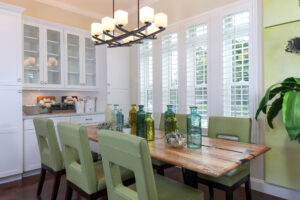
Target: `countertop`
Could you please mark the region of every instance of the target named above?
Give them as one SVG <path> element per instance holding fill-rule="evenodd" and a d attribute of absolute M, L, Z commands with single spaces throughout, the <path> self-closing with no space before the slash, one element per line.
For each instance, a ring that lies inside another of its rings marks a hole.
<path fill-rule="evenodd" d="M 48 114 L 31 115 L 23 115 L 23 119 L 25 120 L 26 119 L 32 119 L 36 117 L 43 117 L 47 118 L 60 117 L 67 117 L 78 116 L 95 115 L 100 114 L 104 114 L 104 112 L 95 112 L 91 113 L 71 113 L 55 114 L 48 113 Z"/>

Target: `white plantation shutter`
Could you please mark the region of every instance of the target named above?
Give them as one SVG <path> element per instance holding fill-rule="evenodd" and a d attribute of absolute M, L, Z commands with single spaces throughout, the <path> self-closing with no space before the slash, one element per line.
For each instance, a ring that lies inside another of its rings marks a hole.
<path fill-rule="evenodd" d="M 248 54 L 249 40 L 249 15 L 248 11 L 241 12 L 225 16 L 223 20 L 223 83 L 224 105 L 224 116 L 241 117 L 249 117 L 249 58 Z"/>
<path fill-rule="evenodd" d="M 166 106 L 169 104 L 174 105 L 174 112 L 178 112 L 178 34 L 175 32 L 166 35 L 162 37 L 162 107 L 163 105 L 162 109 L 163 113 L 167 108 Z"/>
<path fill-rule="evenodd" d="M 145 111 L 150 112 L 154 111 L 153 110 L 153 72 L 152 51 L 152 41 L 148 40 L 145 40 L 140 46 L 140 74 L 140 104 L 144 105 Z"/>
<path fill-rule="evenodd" d="M 200 25 L 195 25 L 188 28 L 186 32 L 186 51 L 187 55 L 186 59 L 187 73 L 187 86 L 186 90 L 187 108 L 189 114 L 189 106 L 198 106 L 198 112 L 201 116 L 202 120 L 202 127 L 207 127 L 208 110 L 207 105 L 207 24 L 198 24 Z"/>

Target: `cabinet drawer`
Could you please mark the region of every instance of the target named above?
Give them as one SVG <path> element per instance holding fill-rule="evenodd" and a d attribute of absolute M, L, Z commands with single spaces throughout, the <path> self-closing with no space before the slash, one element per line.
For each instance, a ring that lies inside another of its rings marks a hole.
<path fill-rule="evenodd" d="M 24 120 L 24 130 L 34 130 L 34 128 L 33 119 L 28 119 Z"/>
<path fill-rule="evenodd" d="M 74 123 L 80 124 L 87 125 L 97 124 L 104 121 L 104 115 L 87 115 L 83 116 L 75 116 L 71 117 L 71 122 Z"/>

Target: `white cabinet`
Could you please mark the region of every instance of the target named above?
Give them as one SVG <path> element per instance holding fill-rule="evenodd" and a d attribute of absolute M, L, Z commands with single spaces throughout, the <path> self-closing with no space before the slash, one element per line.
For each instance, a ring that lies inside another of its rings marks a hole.
<path fill-rule="evenodd" d="M 66 62 L 66 87 L 71 88 L 95 88 L 98 86 L 97 81 L 97 75 L 98 71 L 96 65 L 96 49 L 91 39 L 84 35 L 77 34 L 73 32 L 65 32 L 65 41 L 66 50 L 65 48 L 66 59 L 65 64 Z"/>
<path fill-rule="evenodd" d="M 24 150 L 23 154 L 24 158 L 24 172 L 25 172 L 40 168 L 41 167 L 41 163 L 39 149 L 37 139 L 34 128 L 33 130 L 25 130 L 24 133 Z"/>
<path fill-rule="evenodd" d="M 19 86 L 0 86 L 0 96 L 2 97 L 0 101 L 0 137 L 0 157 L 2 160 L 0 163 L 0 178 L 21 173 L 23 165 L 22 164 L 22 105 L 22 94 Z"/>
<path fill-rule="evenodd" d="M 63 68 L 63 57 L 62 50 L 63 46 L 62 31 L 54 28 L 28 22 L 25 22 L 23 27 L 24 29 L 24 45 L 23 49 L 24 53 L 23 57 L 23 61 L 24 87 L 43 88 L 63 88 L 64 84 Z"/>
<path fill-rule="evenodd" d="M 24 89 L 38 89 L 42 88 L 48 90 L 61 90 L 65 89 L 70 90 L 94 90 L 99 89 L 99 71 L 100 63 L 97 67 L 96 49 L 89 35 L 85 31 L 39 20 L 34 20 L 27 17 L 23 21 L 24 34 L 23 39 L 24 43 L 23 54 L 24 57 L 23 62 Z"/>
<path fill-rule="evenodd" d="M 0 3 L 0 44 L 1 44 L 0 49 L 1 60 L 0 65 L 0 71 L 1 69 L 0 78 L 0 85 L 21 85 L 22 81 L 21 60 L 22 31 L 21 22 L 21 18 L 20 9 L 14 9 L 19 11 L 18 12 L 14 12 L 10 10 L 6 10 L 2 8 L 9 7 L 4 4 Z"/>
<path fill-rule="evenodd" d="M 0 68 L 1 71 L 0 76 L 0 140 L 0 156 L 1 160 L 0 165 L 0 178 L 15 175 L 21 173 L 23 169 L 22 160 L 23 157 L 22 150 L 22 94 L 21 85 L 22 81 L 21 77 L 22 71 L 21 63 L 22 57 L 22 32 L 21 15 L 24 9 L 6 4 L 0 3 L 0 53 L 1 57 Z"/>

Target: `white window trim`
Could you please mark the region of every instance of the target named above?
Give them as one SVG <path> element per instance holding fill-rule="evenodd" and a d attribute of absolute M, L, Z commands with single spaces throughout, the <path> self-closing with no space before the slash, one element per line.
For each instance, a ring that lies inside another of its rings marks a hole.
<path fill-rule="evenodd" d="M 223 49 L 222 40 L 223 34 L 222 29 L 223 17 L 229 14 L 238 12 L 244 10 L 248 10 L 250 19 L 249 40 L 249 60 L 250 64 L 249 75 L 250 75 L 249 82 L 251 86 L 249 92 L 249 109 L 253 124 L 252 129 L 252 142 L 257 143 L 263 142 L 263 136 L 258 135 L 258 123 L 255 121 L 254 116 L 259 103 L 259 99 L 263 94 L 263 72 L 262 68 L 263 64 L 262 51 L 262 1 L 258 0 L 241 0 L 239 1 L 210 11 L 169 25 L 166 30 L 162 34 L 158 36 L 158 39 L 153 41 L 153 110 L 156 126 L 159 124 L 162 104 L 161 99 L 162 95 L 161 52 L 161 39 L 163 35 L 173 32 L 178 32 L 178 71 L 179 75 L 178 92 L 179 113 L 186 113 L 186 55 L 186 45 L 185 41 L 186 35 L 186 29 L 190 26 L 197 24 L 207 23 L 208 39 L 207 37 L 208 43 L 207 47 L 208 51 L 208 67 L 207 71 L 208 75 L 207 79 L 208 83 L 208 116 L 223 116 L 223 59 Z M 257 49 L 254 51 L 251 49 Z"/>

